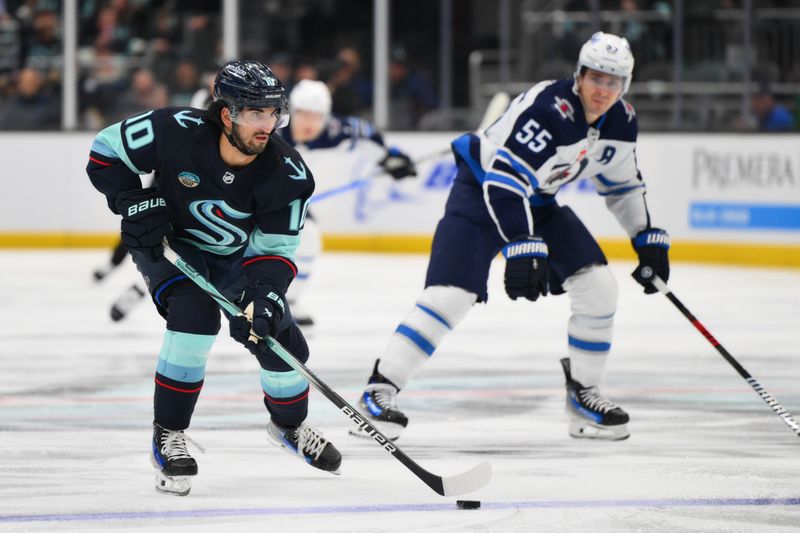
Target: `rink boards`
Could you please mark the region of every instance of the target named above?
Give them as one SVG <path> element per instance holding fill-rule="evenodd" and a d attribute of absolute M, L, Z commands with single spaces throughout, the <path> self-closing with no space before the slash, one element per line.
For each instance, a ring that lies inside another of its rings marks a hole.
<path fill-rule="evenodd" d="M 800 267 L 800 155 L 796 135 L 742 135 L 642 134 L 637 152 L 638 163 L 648 188 L 647 200 L 654 225 L 666 228 L 673 235 L 673 259 Z M 455 172 L 454 162 L 446 148 L 457 133 L 392 133 L 387 140 L 420 161 L 418 178 L 396 182 L 385 176 L 376 176 L 374 164 L 382 155 L 374 150 L 325 150 L 308 154 L 307 162 L 316 179 L 319 198 L 310 209 L 322 228 L 327 249 L 390 251 L 425 251 L 441 213 Z M 10 200 L 0 214 L 0 247 L 64 247 L 105 246 L 113 242 L 117 229 L 116 217 L 109 212 L 102 197 L 92 188 L 84 171 L 92 133 L 0 133 L 0 155 L 6 163 L 2 182 Z M 592 230 L 610 257 L 633 257 L 627 238 L 588 179 L 582 178 L 564 187 L 558 197 L 561 204 L 569 204 Z"/>

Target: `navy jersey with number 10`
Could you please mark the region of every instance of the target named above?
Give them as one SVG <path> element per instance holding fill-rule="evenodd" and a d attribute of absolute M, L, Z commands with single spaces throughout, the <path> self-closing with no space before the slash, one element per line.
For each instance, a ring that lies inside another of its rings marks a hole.
<path fill-rule="evenodd" d="M 207 252 L 222 256 L 243 253 L 243 258 L 266 257 L 277 259 L 274 283 L 284 290 L 295 273 L 294 259 L 310 198 L 314 189 L 314 179 L 300 155 L 278 135 L 271 135 L 265 151 L 251 163 L 241 168 L 231 168 L 221 159 L 219 146 L 221 133 L 217 126 L 209 123 L 201 110 L 190 108 L 163 108 L 136 116 L 106 128 L 97 135 L 92 146 L 87 172 L 94 186 L 107 197 L 110 208 L 115 211 L 115 201 L 119 192 L 142 188 L 139 175 L 154 172 L 154 185 L 165 200 L 176 239 Z"/>

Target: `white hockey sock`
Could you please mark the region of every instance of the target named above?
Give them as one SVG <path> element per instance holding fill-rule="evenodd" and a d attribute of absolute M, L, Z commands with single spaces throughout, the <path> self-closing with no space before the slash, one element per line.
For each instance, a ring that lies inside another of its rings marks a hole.
<path fill-rule="evenodd" d="M 378 370 L 383 376 L 400 388 L 404 387 L 416 371 L 429 359 L 444 336 L 462 320 L 477 299 L 476 295 L 459 288 L 450 286 L 433 286 L 425 289 L 413 309 L 400 324 L 390 338 L 388 345 L 380 359 Z"/>
<path fill-rule="evenodd" d="M 568 353 L 570 358 L 572 377 L 585 386 L 596 386 L 601 383 L 612 339 L 614 314 L 616 309 L 617 286 L 609 267 L 602 265 L 594 265 L 577 273 L 566 280 L 564 286 L 571 298 L 572 315 L 568 324 Z"/>
<path fill-rule="evenodd" d="M 299 310 L 302 305 L 298 305 L 311 277 L 316 260 L 321 250 L 321 235 L 317 226 L 312 219 L 306 219 L 299 245 L 296 251 L 295 261 L 298 269 L 297 275 L 290 285 L 287 294 L 287 300 Z"/>

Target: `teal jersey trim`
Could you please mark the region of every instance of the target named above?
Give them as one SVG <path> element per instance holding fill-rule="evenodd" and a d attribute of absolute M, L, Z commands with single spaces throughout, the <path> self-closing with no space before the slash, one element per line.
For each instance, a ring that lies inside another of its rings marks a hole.
<path fill-rule="evenodd" d="M 262 388 L 266 394 L 272 398 L 288 398 L 296 396 L 302 393 L 308 388 L 309 384 L 307 380 L 296 371 L 278 372 L 260 369 L 260 380 Z"/>
<path fill-rule="evenodd" d="M 277 255 L 295 261 L 295 254 L 300 242 L 300 233 L 296 235 L 267 234 L 257 229 L 250 234 L 248 246 L 245 252 L 244 256 L 249 257 L 265 255 Z"/>
<path fill-rule="evenodd" d="M 132 162 L 126 153 L 121 132 L 121 123 L 116 123 L 100 131 L 96 137 L 97 141 L 103 144 L 112 150 L 126 165 L 131 171 L 137 174 L 146 174 L 148 171 L 139 170 Z"/>
<path fill-rule="evenodd" d="M 204 377 L 205 368 L 211 348 L 217 335 L 206 335 L 177 332 L 166 330 L 158 360 L 157 372 L 162 375 L 174 380 L 191 383 L 201 381 Z"/>

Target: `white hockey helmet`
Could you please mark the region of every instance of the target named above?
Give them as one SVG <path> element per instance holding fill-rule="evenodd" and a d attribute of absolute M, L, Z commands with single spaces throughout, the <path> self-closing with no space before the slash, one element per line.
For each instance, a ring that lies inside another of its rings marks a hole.
<path fill-rule="evenodd" d="M 630 87 L 634 64 L 634 58 L 628 41 L 624 38 L 608 33 L 596 32 L 581 48 L 574 76 L 577 81 L 583 67 L 621 77 L 623 81 L 623 89 L 620 96 L 624 95 Z"/>
<path fill-rule="evenodd" d="M 328 116 L 331 112 L 332 100 L 330 91 L 325 83 L 320 81 L 304 79 L 298 82 L 291 91 L 289 98 L 290 109 L 293 111 L 298 110 L 302 110 L 316 112 Z"/>

